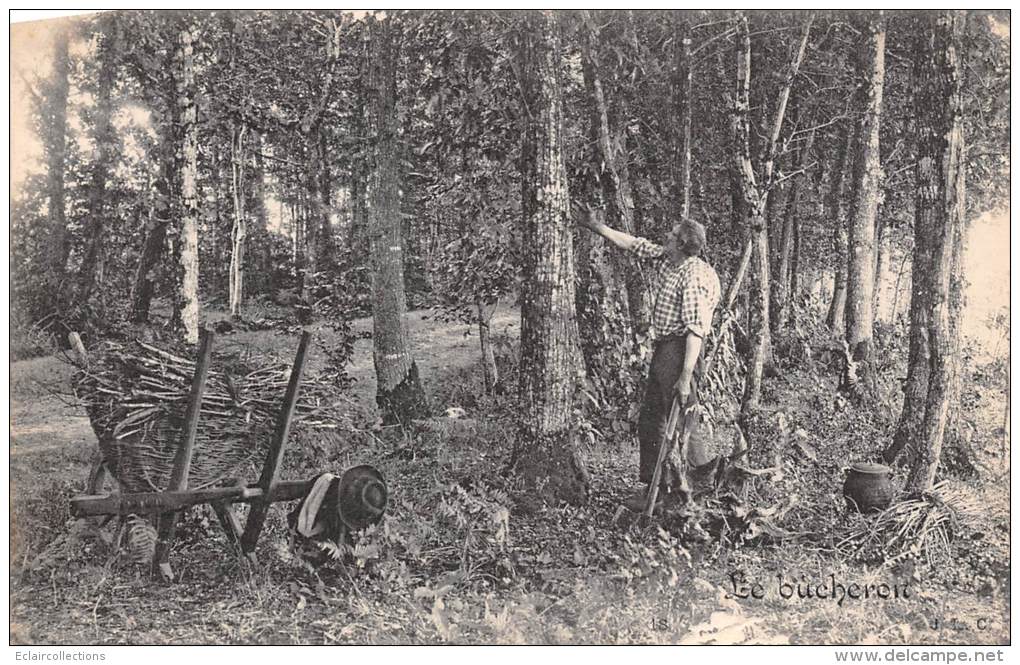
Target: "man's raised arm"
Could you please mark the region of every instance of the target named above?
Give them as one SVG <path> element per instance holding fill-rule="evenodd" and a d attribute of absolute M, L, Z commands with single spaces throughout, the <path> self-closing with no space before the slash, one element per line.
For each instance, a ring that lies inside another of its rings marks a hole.
<path fill-rule="evenodd" d="M 581 222 L 583 226 L 600 235 L 617 247 L 624 250 L 630 251 L 636 242 L 637 238 L 625 232 L 616 230 L 598 221 L 594 209 L 588 208 L 581 216 Z"/>

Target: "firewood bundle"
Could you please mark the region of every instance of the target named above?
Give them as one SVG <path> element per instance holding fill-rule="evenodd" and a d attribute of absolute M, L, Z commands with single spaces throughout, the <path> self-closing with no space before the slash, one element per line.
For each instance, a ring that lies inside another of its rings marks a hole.
<path fill-rule="evenodd" d="M 194 360 L 140 341 L 127 342 L 107 342 L 89 351 L 87 360 L 79 363 L 75 379 L 75 393 L 87 412 L 105 462 L 124 492 L 160 491 L 167 487 L 178 444 L 195 366 Z M 226 362 L 215 362 L 210 370 L 201 407 L 197 436 L 189 483 L 190 489 L 201 489 L 245 477 L 252 461 L 265 455 L 288 382 L 290 369 L 284 364 L 253 367 L 234 361 L 228 367 Z M 302 383 L 294 421 L 294 430 L 333 429 L 343 419 L 335 400 L 335 388 L 307 377 Z"/>

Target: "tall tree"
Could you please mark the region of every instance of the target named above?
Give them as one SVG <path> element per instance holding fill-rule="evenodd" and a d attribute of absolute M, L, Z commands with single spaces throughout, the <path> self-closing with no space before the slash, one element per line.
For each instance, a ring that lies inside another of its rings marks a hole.
<path fill-rule="evenodd" d="M 771 304 L 772 328 L 777 332 L 786 328 L 790 322 L 791 313 L 796 281 L 795 251 L 800 225 L 800 207 L 804 192 L 809 181 L 804 173 L 810 166 L 811 152 L 814 139 L 814 132 L 810 131 L 798 150 L 799 158 L 796 168 L 801 174 L 792 176 L 793 180 L 786 204 L 780 236 L 778 266 L 773 292 L 773 300 Z"/>
<path fill-rule="evenodd" d="M 48 198 L 47 203 L 50 241 L 48 263 L 58 285 L 63 279 L 70 250 L 70 243 L 66 220 L 65 187 L 67 116 L 70 65 L 68 51 L 70 26 L 62 26 L 57 32 L 55 39 L 52 76 L 45 102 L 47 108 L 39 109 L 43 112 L 42 137 L 47 159 Z"/>
<path fill-rule="evenodd" d="M 374 159 L 368 183 L 368 209 L 373 269 L 373 327 L 374 359 L 377 381 L 377 401 L 385 423 L 408 423 L 411 419 L 427 416 L 428 404 L 410 348 L 409 333 L 405 315 L 406 307 L 403 260 L 404 248 L 403 227 L 400 212 L 400 172 L 396 118 L 396 45 L 392 17 L 371 20 L 370 53 L 371 130 L 375 141 Z"/>
<path fill-rule="evenodd" d="M 737 87 L 733 105 L 732 126 L 735 146 L 734 155 L 742 200 L 742 207 L 748 216 L 747 224 L 752 235 L 755 280 L 751 304 L 753 327 L 751 331 L 752 350 L 741 409 L 745 414 L 757 409 L 760 400 L 762 379 L 765 365 L 771 354 L 770 315 L 770 274 L 768 228 L 766 213 L 770 189 L 774 183 L 774 168 L 779 146 L 779 139 L 792 86 L 804 56 L 814 14 L 808 15 L 802 26 L 799 41 L 793 52 L 785 80 L 780 92 L 764 152 L 761 179 L 757 178 L 751 159 L 750 136 L 751 43 L 747 17 L 741 13 L 737 19 L 736 49 L 737 67 Z"/>
<path fill-rule="evenodd" d="M 199 301 L 198 297 L 199 265 L 198 247 L 199 239 L 199 212 L 197 190 L 198 164 L 196 88 L 194 74 L 194 43 L 196 30 L 188 18 L 182 18 L 177 39 L 175 58 L 176 103 L 178 110 L 178 122 L 175 126 L 175 167 L 173 175 L 177 199 L 174 203 L 175 214 L 166 232 L 171 257 L 172 309 L 171 327 L 189 344 L 197 344 L 199 336 Z"/>
<path fill-rule="evenodd" d="M 630 177 L 626 165 L 625 132 L 623 127 L 614 128 L 609 120 L 611 116 L 603 84 L 601 59 L 598 47 L 600 40 L 599 31 L 591 12 L 581 11 L 581 45 L 584 82 L 591 106 L 590 121 L 590 137 L 596 148 L 595 163 L 599 165 L 595 170 L 595 178 L 607 207 L 607 223 L 614 228 L 619 228 L 629 233 L 636 233 L 635 206 L 631 190 Z M 613 271 L 626 275 L 626 284 L 610 285 L 610 291 L 617 291 L 628 298 L 629 316 L 615 321 L 611 324 L 629 333 L 633 321 L 647 323 L 650 301 L 646 294 L 647 286 L 639 264 L 625 261 L 623 257 L 611 256 L 609 260 Z M 597 251 L 601 241 L 593 240 L 592 245 Z"/>
<path fill-rule="evenodd" d="M 846 327 L 846 337 L 857 372 L 856 394 L 867 397 L 874 394 L 874 369 L 872 365 L 872 342 L 874 318 L 873 301 L 875 270 L 875 221 L 882 189 L 882 172 L 880 160 L 880 136 L 885 70 L 885 21 L 882 11 L 869 14 L 867 25 L 867 43 L 862 56 L 866 82 L 863 97 L 865 107 L 861 116 L 858 162 L 855 175 L 853 207 L 849 218 Z M 847 371 L 842 380 L 843 387 L 847 388 L 852 380 Z"/>
<path fill-rule="evenodd" d="M 581 334 L 581 348 L 592 384 L 603 393 L 606 404 L 617 406 L 626 412 L 632 401 L 632 382 L 627 379 L 627 370 L 634 345 L 632 321 L 627 286 L 628 270 L 632 269 L 626 257 L 608 247 L 604 239 L 594 234 L 583 233 L 578 236 L 577 248 L 581 257 L 577 292 L 578 318 Z M 603 86 L 598 46 L 600 42 L 594 18 L 589 11 L 581 11 L 581 40 L 582 72 L 589 110 L 589 143 L 596 147 L 589 163 L 593 165 L 588 185 L 593 202 L 606 201 L 608 210 L 608 225 L 633 232 L 633 203 L 617 164 L 619 156 L 611 138 L 608 109 Z"/>
<path fill-rule="evenodd" d="M 166 245 L 166 233 L 171 216 L 171 199 L 170 184 L 173 177 L 172 170 L 173 162 L 169 155 L 164 155 L 160 176 L 152 182 L 152 195 L 145 224 L 143 244 L 136 269 L 129 297 L 131 305 L 130 320 L 135 323 L 148 323 L 151 303 L 155 293 L 159 262 Z M 164 137 L 163 143 L 170 141 Z M 164 146 L 163 151 L 168 151 Z"/>
<path fill-rule="evenodd" d="M 845 192 L 847 183 L 852 177 L 854 131 L 852 123 L 843 121 L 840 134 L 839 149 L 835 172 L 825 199 L 826 210 L 833 223 L 833 245 L 835 261 L 833 294 L 826 320 L 828 327 L 842 337 L 845 333 L 845 318 L 847 287 L 847 243 L 848 245 Z"/>
<path fill-rule="evenodd" d="M 232 316 L 239 316 L 244 296 L 244 279 L 245 253 L 247 241 L 247 220 L 245 207 L 246 199 L 246 161 L 245 138 L 249 128 L 242 122 L 231 128 L 230 164 L 231 170 L 230 182 L 231 186 L 233 217 L 228 285 L 229 294 L 228 301 L 229 311 Z"/>
<path fill-rule="evenodd" d="M 330 194 L 331 182 L 323 119 L 334 92 L 340 45 L 340 21 L 331 17 L 317 17 L 313 19 L 317 32 L 325 35 L 325 61 L 319 68 L 322 77 L 315 81 L 316 88 L 311 94 L 312 100 L 306 108 L 298 126 L 304 145 L 306 165 L 303 175 L 307 198 L 309 216 L 305 230 L 305 240 L 307 244 L 305 259 L 305 273 L 302 283 L 304 289 L 310 286 L 308 278 L 335 260 L 335 245 L 332 232 Z"/>
<path fill-rule="evenodd" d="M 905 449 L 912 448 L 914 455 L 907 486 L 918 491 L 930 488 L 936 473 L 948 418 L 957 328 L 952 322 L 953 308 L 963 294 L 953 292 L 954 257 L 958 262 L 965 211 L 965 205 L 960 61 L 958 53 L 961 17 L 957 11 L 943 11 L 923 16 L 924 25 L 915 50 L 915 105 L 917 141 L 916 184 L 909 363 L 904 402 L 899 424 L 892 443 L 884 452 L 885 460 L 892 461 Z"/>
<path fill-rule="evenodd" d="M 691 184 L 691 136 L 693 100 L 692 95 L 692 62 L 690 24 L 684 19 L 676 31 L 675 56 L 675 77 L 672 104 L 678 120 L 673 136 L 673 185 L 679 213 L 682 218 L 687 218 L 690 214 Z"/>
<path fill-rule="evenodd" d="M 577 448 L 571 420 L 576 386 L 577 329 L 574 314 L 574 273 L 570 200 L 563 151 L 563 109 L 561 37 L 562 27 L 555 12 L 545 11 L 529 15 L 522 21 L 519 52 L 525 127 L 522 153 L 523 233 L 523 272 L 521 320 L 520 425 L 514 452 L 515 466 L 539 501 L 553 504 L 564 501 L 578 505 L 586 500 L 589 478 Z"/>
<path fill-rule="evenodd" d="M 112 120 L 114 105 L 112 95 L 116 73 L 116 49 L 117 29 L 115 17 L 102 17 L 100 21 L 99 42 L 98 46 L 99 72 L 95 102 L 93 137 L 94 143 L 94 153 L 88 187 L 88 215 L 90 222 L 87 246 L 79 271 L 77 300 L 82 303 L 87 302 L 92 295 L 102 266 L 109 202 L 106 194 L 111 166 L 114 156 L 116 139 Z"/>

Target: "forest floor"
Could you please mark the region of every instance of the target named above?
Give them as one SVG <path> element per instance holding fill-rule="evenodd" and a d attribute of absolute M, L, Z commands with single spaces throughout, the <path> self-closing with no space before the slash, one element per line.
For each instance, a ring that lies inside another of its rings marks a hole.
<path fill-rule="evenodd" d="M 468 326 L 426 320 L 417 311 L 409 316 L 414 353 L 437 414 L 454 405 L 467 411 L 465 419 L 434 418 L 408 432 L 374 427 L 374 381 L 370 339 L 358 340 L 349 373 L 357 380 L 347 395 L 351 420 L 338 435 L 302 440 L 285 458 L 284 478 L 306 478 L 321 470 L 340 470 L 354 463 L 371 463 L 384 472 L 392 498 L 385 521 L 361 534 L 349 565 L 309 570 L 287 548 L 283 506 L 273 508 L 253 565 L 232 552 L 209 509 L 191 509 L 181 527 L 171 558 L 178 579 L 170 585 L 154 580 L 116 547 L 116 522 L 103 526 L 70 517 L 67 499 L 83 491 L 96 441 L 84 413 L 56 393 L 68 393 L 72 368 L 58 357 L 35 358 L 11 364 L 11 642 L 19 644 L 648 643 L 941 644 L 1006 644 L 1010 639 L 1008 432 L 1003 428 L 1004 385 L 984 385 L 972 391 L 970 419 L 980 475 L 969 481 L 949 480 L 985 507 L 978 522 L 959 528 L 948 560 L 895 566 L 860 563 L 832 547 L 833 539 L 865 518 L 847 514 L 839 491 L 849 461 L 872 458 L 888 435 L 891 413 L 861 414 L 835 397 L 835 380 L 816 369 L 792 368 L 770 383 L 765 402 L 772 417 L 781 412 L 811 454 L 784 454 L 785 488 L 798 499 L 784 526 L 800 535 L 775 543 L 739 539 L 686 543 L 661 528 L 614 527 L 612 517 L 620 500 L 635 490 L 636 449 L 628 445 L 599 444 L 584 451 L 593 483 L 589 504 L 524 513 L 517 509 L 505 470 L 513 435 L 513 396 L 486 396 L 481 385 L 476 338 Z M 894 584 L 906 590 L 900 598 L 830 599 L 786 597 L 784 583 Z M 290 362 L 298 336 L 262 331 L 219 336 L 217 348 L 244 347 Z M 493 324 L 504 364 L 511 362 L 519 328 L 516 312 L 500 310 Z M 760 583 L 761 597 L 739 598 L 734 579 Z M 321 353 L 315 350 L 310 371 L 322 365 Z M 361 320 L 355 330 L 370 331 L 371 320 Z"/>

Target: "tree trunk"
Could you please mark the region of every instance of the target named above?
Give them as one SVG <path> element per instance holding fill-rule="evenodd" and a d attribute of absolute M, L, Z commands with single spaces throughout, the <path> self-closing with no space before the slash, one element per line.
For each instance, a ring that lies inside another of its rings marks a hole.
<path fill-rule="evenodd" d="M 362 142 L 358 147 L 356 154 L 352 155 L 351 178 L 351 221 L 348 240 L 351 258 L 355 265 L 360 265 L 359 259 L 367 255 L 368 224 L 365 191 L 369 160 L 368 149 Z M 360 103 L 361 110 L 355 110 L 352 122 L 352 133 L 356 136 L 365 136 L 366 114 L 369 107 L 370 94 L 364 82 L 367 78 L 367 71 L 369 59 L 368 48 L 370 44 L 370 38 L 366 29 L 361 52 L 357 58 L 357 65 L 361 74 L 354 83 L 355 97 Z"/>
<path fill-rule="evenodd" d="M 111 42 L 114 38 L 112 34 L 102 34 L 99 54 L 100 68 L 94 116 L 94 134 L 95 150 L 88 187 L 87 216 L 91 223 L 87 233 L 89 240 L 80 268 L 78 279 L 79 288 L 77 302 L 84 303 L 90 299 L 97 282 L 97 273 L 102 261 L 101 255 L 105 241 L 104 237 L 108 211 L 108 204 L 106 192 L 116 139 L 112 122 L 113 101 L 112 94 L 116 68 L 116 55 Z"/>
<path fill-rule="evenodd" d="M 743 200 L 742 207 L 746 213 L 752 240 L 752 287 L 749 302 L 751 354 L 742 402 L 742 409 L 746 414 L 757 409 L 760 401 L 761 385 L 769 342 L 768 286 L 769 266 L 767 225 L 764 217 L 766 201 L 760 194 L 756 183 L 751 159 L 749 138 L 750 78 L 751 52 L 747 17 L 741 14 L 738 18 L 738 33 L 736 37 L 737 87 L 734 103 L 733 124 L 736 166 Z"/>
<path fill-rule="evenodd" d="M 522 148 L 523 264 L 520 384 L 520 426 L 514 452 L 514 465 L 532 492 L 533 504 L 582 503 L 586 500 L 590 479 L 578 453 L 571 420 L 576 386 L 577 329 L 574 314 L 574 274 L 570 200 L 563 151 L 563 97 L 561 81 L 561 27 L 555 12 L 543 11 L 523 19 L 520 56 L 525 109 L 522 114 L 527 120 Z"/>
<path fill-rule="evenodd" d="M 177 36 L 179 41 L 175 57 L 177 79 L 176 84 L 176 102 L 178 109 L 179 124 L 176 128 L 177 143 L 175 161 L 179 198 L 175 203 L 177 214 L 167 233 L 173 259 L 172 279 L 173 309 L 171 328 L 189 344 L 197 344 L 199 336 L 199 315 L 198 284 L 199 278 L 198 229 L 199 217 L 197 191 L 197 111 L 195 103 L 194 64 L 193 46 L 194 34 L 191 25 L 185 25 Z"/>
<path fill-rule="evenodd" d="M 787 297 L 787 306 L 791 318 L 794 318 L 795 313 L 795 304 L 797 301 L 801 280 L 801 221 L 799 217 L 795 217 L 792 229 L 793 237 L 793 243 L 792 256 L 790 261 L 789 280 L 789 287 Z"/>
<path fill-rule="evenodd" d="M 619 129 L 615 136 L 610 127 L 610 116 L 601 78 L 601 67 L 598 48 L 599 37 L 594 20 L 589 11 L 582 11 L 582 32 L 581 47 L 584 84 L 591 101 L 591 140 L 597 148 L 596 162 L 602 165 L 597 177 L 607 208 L 609 226 L 620 229 L 632 234 L 636 234 L 635 206 L 631 190 L 627 165 L 626 137 L 623 129 Z M 622 320 L 613 322 L 612 326 L 630 334 L 633 320 L 645 325 L 648 321 L 648 286 L 640 265 L 615 253 L 610 253 L 608 259 L 612 271 L 604 276 L 619 281 L 615 274 L 625 282 L 618 285 L 609 285 L 610 289 L 622 292 L 628 299 L 629 307 Z M 630 336 L 620 339 L 625 346 L 622 353 L 630 354 Z M 630 295 L 630 290 L 638 290 Z"/>
<path fill-rule="evenodd" d="M 153 192 L 147 218 L 143 243 L 130 294 L 131 309 L 130 320 L 134 323 L 148 323 L 151 303 L 155 294 L 156 278 L 156 269 L 165 246 L 167 225 L 170 219 L 170 202 L 169 179 L 172 165 L 168 149 L 164 144 L 160 178 L 150 185 Z M 165 138 L 168 127 L 164 127 L 164 143 L 168 140 Z"/>
<path fill-rule="evenodd" d="M 846 328 L 846 337 L 858 372 L 856 382 L 845 372 L 840 387 L 852 390 L 856 396 L 870 400 L 875 397 L 874 370 L 872 364 L 873 302 L 875 259 L 875 221 L 881 193 L 882 176 L 879 139 L 884 76 L 885 26 L 881 11 L 870 16 L 867 35 L 865 108 L 861 121 L 859 162 L 855 176 L 853 212 L 850 217 L 849 229 Z"/>
<path fill-rule="evenodd" d="M 244 274 L 247 225 L 245 208 L 246 194 L 246 184 L 244 140 L 248 128 L 243 124 L 238 128 L 233 128 L 231 134 L 231 188 L 233 204 L 233 223 L 232 228 L 228 286 L 229 292 L 229 309 L 231 316 L 239 316 L 244 297 Z"/>
<path fill-rule="evenodd" d="M 306 157 L 305 168 L 302 174 L 304 213 L 303 237 L 304 243 L 303 250 L 304 262 L 301 294 L 306 300 L 310 298 L 308 290 L 312 288 L 316 280 L 314 276 L 319 270 L 318 262 L 319 256 L 319 239 L 321 228 L 321 202 L 318 191 L 317 162 L 317 149 L 310 144 L 306 136 Z"/>
<path fill-rule="evenodd" d="M 610 249 L 601 237 L 583 232 L 577 238 L 579 255 L 584 259 L 580 265 L 576 300 L 582 352 L 589 379 L 600 395 L 604 404 L 627 411 L 634 397 L 632 387 L 625 377 L 634 343 L 627 284 L 628 266 L 626 257 Z M 594 22 L 588 11 L 582 11 L 583 30 L 581 44 L 583 79 L 590 103 L 589 136 L 591 143 L 598 148 L 592 163 L 602 163 L 604 169 L 592 179 L 591 188 L 595 199 L 607 200 L 611 226 L 633 230 L 633 203 L 617 169 L 617 154 L 609 133 L 608 113 L 599 70 L 598 39 Z"/>
<path fill-rule="evenodd" d="M 954 250 L 952 259 L 951 280 L 949 296 L 950 305 L 950 337 L 952 341 L 951 364 L 949 379 L 949 411 L 945 433 L 944 458 L 946 449 L 955 449 L 955 462 L 958 471 L 974 474 L 977 470 L 974 464 L 974 452 L 969 443 L 961 421 L 962 414 L 961 407 L 963 372 L 961 353 L 962 345 L 961 324 L 969 282 L 964 275 L 963 257 L 966 251 L 966 146 L 961 138 L 961 151 L 960 166 L 956 172 L 957 183 L 956 188 L 959 219 L 954 230 Z"/>
<path fill-rule="evenodd" d="M 800 204 L 803 194 L 804 184 L 807 180 L 806 175 L 802 173 L 794 177 L 789 194 L 784 216 L 780 241 L 778 269 L 773 290 L 772 313 L 772 330 L 778 333 L 789 325 L 794 277 L 793 276 L 793 264 Z M 809 165 L 814 134 L 812 131 L 800 149 L 798 169 L 806 170 Z"/>
<path fill-rule="evenodd" d="M 55 40 L 52 85 L 47 100 L 48 117 L 43 120 L 44 139 L 47 156 L 47 167 L 48 225 L 51 241 L 49 245 L 48 263 L 54 277 L 54 283 L 58 285 L 63 281 L 70 249 L 70 239 L 67 227 L 65 208 L 65 183 L 64 179 L 66 154 L 67 114 L 69 83 L 68 28 L 58 30 Z"/>
<path fill-rule="evenodd" d="M 480 346 L 482 361 L 484 386 L 487 394 L 493 394 L 499 382 L 499 374 L 490 337 L 490 323 L 496 308 L 495 304 L 487 307 L 480 297 L 475 300 L 478 322 Z"/>
<path fill-rule="evenodd" d="M 846 328 L 845 318 L 847 287 L 847 256 L 848 250 L 846 198 L 845 194 L 846 184 L 852 172 L 852 162 L 854 138 L 853 125 L 846 120 L 843 127 L 835 176 L 826 198 L 826 208 L 834 226 L 833 238 L 834 266 L 834 286 L 833 295 L 826 321 L 828 326 L 842 337 Z"/>
<path fill-rule="evenodd" d="M 681 218 L 688 218 L 690 214 L 691 182 L 691 136 L 692 114 L 692 85 L 690 25 L 685 20 L 676 37 L 678 43 L 676 51 L 676 79 L 674 85 L 673 104 L 676 117 L 680 119 L 676 124 L 676 134 L 674 140 L 674 171 L 673 178 L 677 205 Z"/>
<path fill-rule="evenodd" d="M 368 186 L 369 213 L 373 270 L 373 325 L 374 361 L 377 380 L 377 403 L 387 424 L 409 424 L 412 419 L 428 416 L 428 405 L 411 352 L 407 322 L 404 277 L 402 223 L 400 212 L 400 177 L 396 128 L 396 56 L 390 17 L 372 22 L 371 46 L 372 128 L 375 139 L 375 158 Z"/>
<path fill-rule="evenodd" d="M 915 56 L 915 108 L 918 135 L 917 188 L 914 217 L 914 253 L 911 274 L 910 329 L 910 352 L 903 407 L 895 436 L 882 454 L 886 462 L 895 462 L 903 452 L 910 451 L 913 464 L 908 486 L 921 489 L 933 479 L 941 450 L 942 438 L 934 426 L 929 440 L 928 424 L 937 424 L 942 399 L 950 392 L 945 385 L 932 393 L 932 387 L 939 379 L 950 384 L 954 346 L 953 335 L 959 336 L 958 319 L 961 306 L 962 286 L 949 277 L 955 252 L 959 261 L 964 211 L 963 143 L 960 113 L 960 69 L 957 53 L 959 30 L 955 13 L 942 11 L 925 16 L 924 32 L 919 36 Z M 949 321 L 931 320 L 943 312 Z M 946 291 L 940 291 L 943 278 L 946 282 Z M 933 348 L 936 342 L 943 344 L 940 349 Z M 950 265 L 939 265 L 944 258 Z M 956 295 L 951 292 L 954 287 L 960 290 Z"/>
<path fill-rule="evenodd" d="M 926 314 L 928 353 L 928 382 L 916 447 L 917 452 L 907 482 L 909 491 L 930 491 L 936 476 L 948 417 L 953 368 L 953 355 L 956 345 L 953 335 L 951 291 L 953 260 L 961 237 L 964 209 L 964 192 L 957 188 L 965 182 L 958 172 L 963 168 L 963 139 L 961 74 L 958 54 L 961 12 L 941 11 L 924 16 L 926 28 L 918 44 L 915 66 L 917 88 L 915 97 L 918 138 L 917 189 L 915 208 L 915 236 L 928 233 L 932 260 L 928 270 L 915 275 L 914 280 L 925 284 L 920 290 Z"/>
<path fill-rule="evenodd" d="M 742 413 L 746 415 L 758 408 L 765 365 L 773 366 L 770 329 L 770 264 L 768 224 L 766 214 L 770 189 L 774 184 L 773 173 L 779 138 L 792 85 L 803 59 L 814 14 L 809 14 L 802 26 L 798 47 L 793 54 L 783 87 L 780 92 L 768 142 L 764 148 L 763 173 L 760 183 L 756 178 L 750 153 L 750 100 L 751 56 L 749 27 L 746 15 L 738 13 L 735 43 L 737 70 L 737 83 L 732 120 L 734 143 L 734 154 L 743 203 L 752 237 L 753 254 L 752 293 L 750 300 L 751 322 L 749 333 L 752 350 L 742 403 Z"/>
<path fill-rule="evenodd" d="M 266 179 L 263 152 L 263 141 L 260 133 L 254 132 L 252 136 L 253 140 L 253 187 L 251 204 L 252 216 L 255 227 L 255 232 L 263 239 L 259 246 L 256 263 L 257 267 L 252 291 L 259 293 L 272 293 L 274 288 L 273 279 L 274 267 L 272 261 L 272 247 L 268 235 L 268 214 L 266 202 Z"/>
<path fill-rule="evenodd" d="M 320 127 L 316 142 L 319 184 L 318 188 L 320 207 L 319 220 L 321 224 L 319 250 L 319 270 L 327 270 L 335 268 L 336 260 L 336 242 L 333 234 L 332 217 L 332 195 L 333 181 L 329 163 L 328 154 L 327 135 L 324 127 Z"/>
<path fill-rule="evenodd" d="M 875 268 L 873 300 L 874 323 L 883 322 L 882 307 L 883 275 L 887 270 L 889 249 L 888 236 L 886 232 L 887 227 L 880 207 L 879 213 L 876 218 L 875 243 L 876 247 L 875 256 Z"/>

